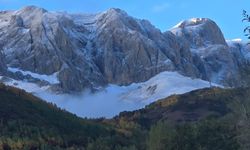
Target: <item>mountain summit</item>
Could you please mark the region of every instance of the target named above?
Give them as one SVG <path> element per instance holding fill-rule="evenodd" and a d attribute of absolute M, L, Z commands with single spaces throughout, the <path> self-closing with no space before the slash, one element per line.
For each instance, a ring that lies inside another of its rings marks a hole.
<path fill-rule="evenodd" d="M 175 35 L 183 37 L 190 43 L 193 48 L 195 48 L 203 46 L 206 44 L 216 44 L 227 45 L 223 35 L 220 29 L 215 22 L 207 18 L 192 18 L 192 19 L 184 21 L 180 23 L 171 30 Z"/>

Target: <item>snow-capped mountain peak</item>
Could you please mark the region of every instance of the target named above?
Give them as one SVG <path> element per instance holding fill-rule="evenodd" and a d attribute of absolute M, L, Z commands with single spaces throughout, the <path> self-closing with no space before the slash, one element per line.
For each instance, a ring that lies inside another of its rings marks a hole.
<path fill-rule="evenodd" d="M 237 85 L 236 81 L 241 76 L 238 64 L 234 62 L 242 61 L 235 55 L 230 46 L 228 46 L 220 29 L 214 21 L 206 18 L 193 18 L 182 22 L 170 31 L 163 33 L 152 25 L 149 21 L 137 19 L 128 15 L 125 11 L 113 8 L 101 13 L 91 14 L 82 14 L 84 13 L 73 14 L 62 12 L 52 12 L 33 6 L 29 6 L 20 10 L 14 11 L 6 11 L 0 13 L 0 28 L 2 32 L 0 35 L 1 57 L 3 58 L 1 64 L 3 68 L 1 72 L 8 72 L 7 67 L 15 68 L 37 74 L 50 76 L 55 74 L 59 82 L 55 82 L 51 86 L 58 90 L 65 92 L 80 91 L 87 88 L 95 89 L 97 87 L 104 86 L 109 84 L 126 85 L 133 83 L 147 81 L 153 76 L 164 71 L 177 71 L 187 76 L 209 80 L 226 86 Z M 20 76 L 10 71 L 7 75 L 18 79 Z"/>
<path fill-rule="evenodd" d="M 64 12 L 51 12 L 34 6 L 30 6 L 16 11 L 0 11 L 0 75 L 4 76 L 1 81 L 7 84 L 23 88 L 41 97 L 49 100 L 53 95 L 56 100 L 67 98 L 75 100 L 73 93 L 83 94 L 81 92 L 86 90 L 95 91 L 99 91 L 103 94 L 94 94 L 90 97 L 85 95 L 79 98 L 90 99 L 97 96 L 99 101 L 92 101 L 98 103 L 105 97 L 110 98 L 114 103 L 110 105 L 113 106 L 118 103 L 116 99 L 120 101 L 129 100 L 142 102 L 144 100 L 148 102 L 174 94 L 178 91 L 185 92 L 198 88 L 207 87 L 209 82 L 225 86 L 247 86 L 249 80 L 245 73 L 249 68 L 250 49 L 248 45 L 239 41 L 233 41 L 234 45 L 225 40 L 224 36 L 217 24 L 212 20 L 205 18 L 194 18 L 181 22 L 174 28 L 167 32 L 163 33 L 146 20 L 136 19 L 120 9 L 110 9 L 104 12 L 93 14 L 77 13 L 79 14 L 72 14 Z M 85 116 L 81 109 L 84 106 L 65 101 L 57 104 L 81 116 Z M 125 107 L 128 110 L 139 106 L 133 103 L 133 106 Z M 105 95 L 105 91 L 100 89 L 106 89 L 107 93 L 117 93 L 114 95 Z M 72 110 L 75 104 L 77 105 L 77 111 Z M 102 107 L 92 103 L 91 107 Z M 118 111 L 121 111 L 124 107 L 124 102 Z M 60 94 L 56 96 L 55 92 Z"/>

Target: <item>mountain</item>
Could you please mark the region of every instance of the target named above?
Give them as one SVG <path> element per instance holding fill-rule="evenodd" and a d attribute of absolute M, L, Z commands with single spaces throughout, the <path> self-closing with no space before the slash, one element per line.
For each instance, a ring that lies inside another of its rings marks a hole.
<path fill-rule="evenodd" d="M 91 14 L 71 14 L 64 12 L 51 12 L 35 6 L 28 6 L 18 10 L 12 10 L 0 11 L 0 82 L 23 89 L 49 102 L 55 103 L 62 108 L 83 117 L 112 117 L 122 111 L 139 109 L 154 101 L 168 96 L 172 94 L 180 94 L 200 88 L 210 87 L 212 85 L 222 87 L 246 87 L 250 85 L 249 45 L 239 40 L 226 41 L 220 29 L 214 21 L 206 18 L 195 18 L 183 21 L 169 31 L 163 32 L 153 26 L 149 21 L 133 18 L 122 10 L 113 8 L 101 13 Z M 108 103 L 105 99 L 109 99 Z"/>
<path fill-rule="evenodd" d="M 208 45 L 224 45 L 226 46 L 227 44 L 224 38 L 223 34 L 215 22 L 209 19 L 205 18 L 191 18 L 193 19 L 183 21 L 178 24 L 173 28 L 170 30 L 177 36 L 183 38 L 189 43 L 191 48 L 196 49 L 201 47 L 205 47 Z"/>
<path fill-rule="evenodd" d="M 98 88 L 98 86 L 110 83 L 124 85 L 135 82 L 144 81 L 162 71 L 175 69 L 174 64 L 178 65 L 183 70 L 188 67 L 196 70 L 193 66 L 180 60 L 188 56 L 179 57 L 181 53 L 173 34 L 164 35 L 147 21 L 135 19 L 127 15 L 124 11 L 117 9 L 111 9 L 105 12 L 93 15 L 57 13 L 49 12 L 43 9 L 33 6 L 29 6 L 17 11 L 7 11 L 1 12 L 1 30 L 5 32 L 0 36 L 1 48 L 4 54 L 8 66 L 26 71 L 30 71 L 35 73 L 49 75 L 56 73 L 60 82 L 59 87 L 66 91 L 80 91 L 85 88 Z M 10 43 L 6 42 L 8 39 L 12 39 Z M 186 60 L 191 61 L 189 56 Z M 172 60 L 169 60 L 170 56 Z"/>
<path fill-rule="evenodd" d="M 172 29 L 171 30 L 176 36 L 182 39 L 183 43 L 188 43 L 191 52 L 196 61 L 195 65 L 196 64 L 203 75 L 204 79 L 226 86 L 232 86 L 234 87 L 246 85 L 245 83 L 250 79 L 242 75 L 244 71 L 249 69 L 248 64 L 249 60 L 245 58 L 246 53 L 242 51 L 248 51 L 249 51 L 249 47 L 245 44 L 241 42 L 242 47 L 238 46 L 236 46 L 239 42 L 233 40 L 226 42 L 223 35 L 221 31 L 214 21 L 204 18 L 195 18 L 181 22 Z"/>
<path fill-rule="evenodd" d="M 98 150 L 198 150 L 202 149 L 229 150 L 249 150 L 250 121 L 249 117 L 250 111 L 249 97 L 250 73 L 249 63 L 250 58 L 249 45 L 239 40 L 226 41 L 220 29 L 215 22 L 207 18 L 195 18 L 183 21 L 169 31 L 163 32 L 153 26 L 149 21 L 137 19 L 130 16 L 122 10 L 113 8 L 97 14 L 71 14 L 63 12 L 51 12 L 35 6 L 28 6 L 18 10 L 13 10 L 0 11 L 0 82 L 0 144 L 0 148 L 5 150 L 14 149 L 75 149 Z M 105 116 L 110 118 L 90 119 L 76 117 L 80 116 L 95 117 Z M 47 103 L 37 97 L 41 97 L 52 103 Z M 120 114 L 112 118 L 111 117 L 120 112 Z M 77 115 L 66 112 L 71 111 Z M 134 110 L 129 112 L 122 110 Z M 56 107 L 54 103 L 61 107 Z"/>
<path fill-rule="evenodd" d="M 242 47 L 229 45 L 226 42 L 222 33 L 216 23 L 209 19 L 199 18 L 184 21 L 169 31 L 163 33 L 152 25 L 149 21 L 137 19 L 130 16 L 122 10 L 113 8 L 101 13 L 93 14 L 70 14 L 63 12 L 50 12 L 44 9 L 33 6 L 29 6 L 15 11 L 0 11 L 0 48 L 2 55 L 1 64 L 9 71 L 4 75 L 19 80 L 26 80 L 42 85 L 50 85 L 51 89 L 55 91 L 70 92 L 77 92 L 87 89 L 97 90 L 104 86 L 109 84 L 124 85 L 146 81 L 161 72 L 166 71 L 176 71 L 186 76 L 202 79 L 226 86 L 241 86 L 246 84 L 247 77 L 242 78 L 242 70 L 248 70 L 247 60 L 243 52 Z M 46 76 L 48 78 L 38 78 L 35 74 Z M 57 82 L 50 82 L 52 77 L 56 78 Z M 243 44 L 244 50 L 248 52 L 248 47 Z M 22 71 L 31 72 L 23 75 Z M 5 68 L 1 73 L 6 72 Z"/>
<path fill-rule="evenodd" d="M 64 110 L 58 108 L 53 104 L 44 102 L 40 99 L 22 90 L 0 84 L 0 125 L 1 129 L 0 146 L 1 149 L 13 149 L 17 150 L 26 149 L 75 149 L 98 150 L 137 150 L 156 149 L 163 150 L 180 149 L 184 150 L 213 149 L 228 150 L 242 150 L 249 149 L 249 110 L 249 88 L 231 89 L 212 88 L 193 91 L 182 95 L 175 95 L 165 98 L 147 106 L 146 108 L 131 112 L 124 112 L 112 119 L 97 119 L 93 120 L 87 119 L 83 119 L 71 114 Z"/>

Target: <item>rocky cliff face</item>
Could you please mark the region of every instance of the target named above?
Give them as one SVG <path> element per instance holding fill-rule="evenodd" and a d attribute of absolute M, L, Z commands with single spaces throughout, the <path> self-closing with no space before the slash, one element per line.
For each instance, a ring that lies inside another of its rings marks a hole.
<path fill-rule="evenodd" d="M 242 71 L 248 66 L 246 62 L 245 54 L 243 53 L 243 49 L 249 49 L 244 46 L 238 47 L 236 41 L 230 41 L 226 42 L 222 33 L 220 29 L 216 24 L 216 23 L 209 19 L 205 18 L 194 18 L 189 20 L 184 21 L 175 26 L 171 31 L 174 34 L 181 39 L 182 42 L 187 44 L 192 54 L 195 61 L 194 65 L 198 68 L 204 79 L 227 86 L 242 86 L 246 79 L 242 77 Z"/>
<path fill-rule="evenodd" d="M 2 33 L 0 37 L 0 44 L 6 59 L 7 64 L 12 67 L 41 74 L 50 75 L 54 73 L 58 73 L 58 78 L 60 82 L 58 86 L 67 91 L 74 91 L 81 90 L 86 87 L 93 87 L 96 85 L 101 85 L 104 83 L 104 79 L 92 61 L 88 59 L 85 55 L 84 45 L 87 40 L 84 36 L 84 27 L 78 27 L 67 14 L 54 13 L 50 13 L 43 9 L 31 6 L 15 12 L 1 12 L 1 21 L 4 22 L 1 28 Z M 74 35 L 77 37 L 73 37 L 74 32 L 79 32 L 79 35 Z"/>
<path fill-rule="evenodd" d="M 0 52 L 0 74 L 1 76 L 6 74 L 7 70 L 7 68 L 4 58 L 3 54 Z"/>
<path fill-rule="evenodd" d="M 197 76 L 197 69 L 192 65 L 193 61 L 190 52 L 180 46 L 175 36 L 171 33 L 163 34 L 146 20 L 138 20 L 129 16 L 123 11 L 116 9 L 110 9 L 110 10 L 101 15 L 97 26 L 101 26 L 98 30 L 93 43 L 95 46 L 91 52 L 95 54 L 92 57 L 102 73 L 109 83 L 124 84 L 128 84 L 134 82 L 144 81 L 160 72 L 167 70 L 175 70 L 177 69 L 191 76 Z"/>
<path fill-rule="evenodd" d="M 236 48 L 228 46 L 218 26 L 212 21 L 208 19 L 192 19 L 181 23 L 170 31 L 163 33 L 145 20 L 141 20 L 131 17 L 125 12 L 119 9 L 111 9 L 105 12 L 97 14 L 69 14 L 65 13 L 49 12 L 41 8 L 30 6 L 17 11 L 0 11 L 0 49 L 3 54 L 3 59 L 9 67 L 18 68 L 22 70 L 44 75 L 48 75 L 57 74 L 59 83 L 52 85 L 64 91 L 80 91 L 86 88 L 96 88 L 111 83 L 123 85 L 147 80 L 153 76 L 163 71 L 177 71 L 185 75 L 210 80 L 214 82 L 229 85 L 227 80 L 233 81 L 239 79 L 239 59 L 234 52 L 240 50 Z M 0 72 L 4 72 L 4 68 Z"/>
<path fill-rule="evenodd" d="M 192 19 L 181 22 L 178 24 L 171 30 L 176 36 L 181 37 L 188 41 L 188 42 L 190 45 L 190 47 L 196 49 L 200 47 L 204 47 L 208 45 L 227 45 L 223 35 L 220 29 L 217 25 L 216 23 L 209 19 L 205 18 L 192 18 Z"/>

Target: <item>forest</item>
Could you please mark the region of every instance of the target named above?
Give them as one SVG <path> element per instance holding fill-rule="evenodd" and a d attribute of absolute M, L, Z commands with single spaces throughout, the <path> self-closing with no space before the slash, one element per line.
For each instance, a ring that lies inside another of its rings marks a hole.
<path fill-rule="evenodd" d="M 131 112 L 123 112 L 111 119 L 107 119 L 103 118 L 95 119 L 80 118 L 66 111 L 59 108 L 53 104 L 47 103 L 32 95 L 22 90 L 1 84 L 0 87 L 0 149 L 7 150 L 21 150 L 25 149 L 29 150 L 48 149 L 72 149 L 95 150 L 212 150 L 246 150 L 250 148 L 248 140 L 250 137 L 250 104 L 249 100 L 250 92 L 250 88 L 226 89 L 215 88 L 198 90 L 182 95 L 174 95 L 165 99 L 160 100 L 147 106 L 143 109 Z"/>

